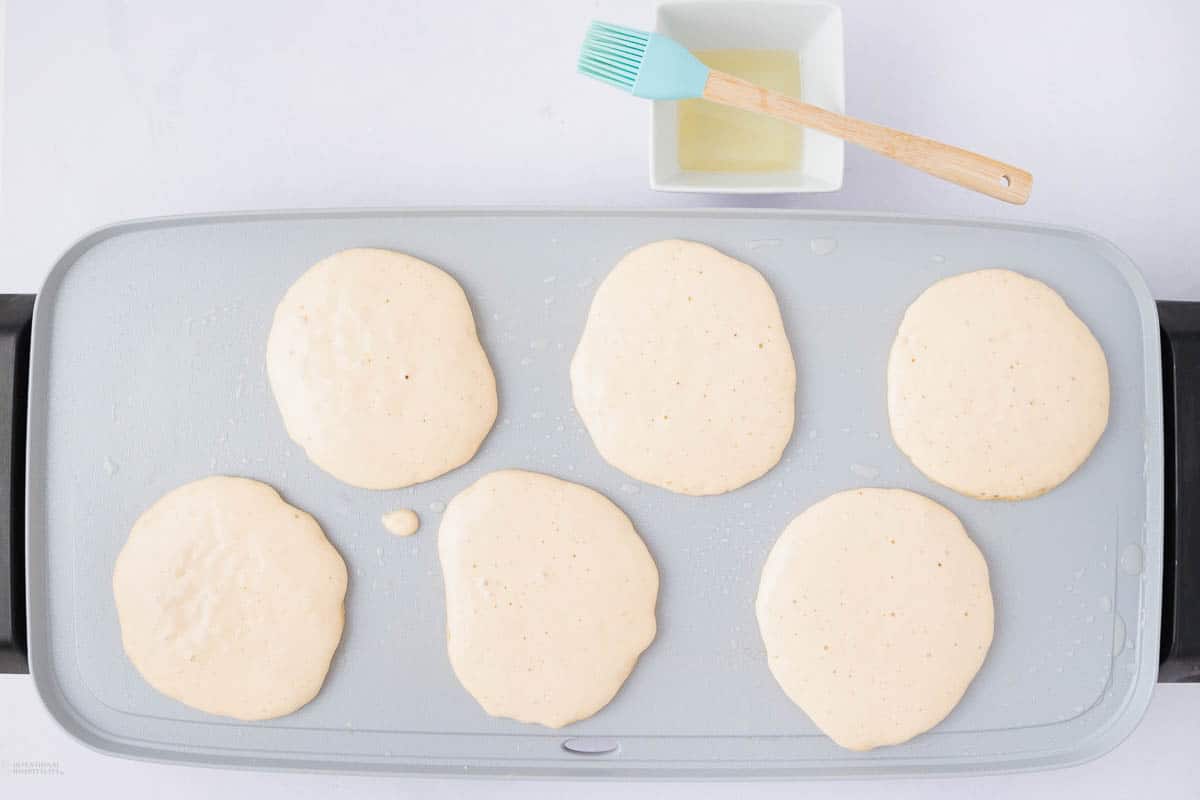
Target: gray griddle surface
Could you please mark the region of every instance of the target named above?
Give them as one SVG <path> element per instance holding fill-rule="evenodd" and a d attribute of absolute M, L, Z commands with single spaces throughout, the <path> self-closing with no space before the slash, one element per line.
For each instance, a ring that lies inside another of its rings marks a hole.
<path fill-rule="evenodd" d="M 673 777 L 768 777 L 967 772 L 1048 766 L 1084 760 L 1114 746 L 1139 720 L 1155 680 L 1161 585 L 1162 475 L 1159 343 L 1155 307 L 1135 268 L 1109 244 L 1080 232 L 1006 224 L 794 212 L 406 212 L 368 211 L 191 218 L 124 224 L 91 235 L 66 254 L 39 295 L 35 325 L 29 441 L 29 566 L 32 663 L 37 684 L 52 713 L 75 735 L 106 752 L 183 762 L 381 772 Z M 768 671 L 752 608 L 760 570 L 770 546 L 792 516 L 834 491 L 868 485 L 913 488 L 958 513 L 989 561 L 997 610 L 996 642 L 960 706 L 933 732 L 904 745 L 857 755 L 837 748 L 782 693 Z M 797 428 L 781 464 L 757 482 L 722 497 L 688 498 L 640 484 L 602 462 L 572 408 L 567 371 L 594 289 L 621 254 L 648 241 L 676 237 L 703 241 L 762 270 L 778 295 L 798 365 Z M 595 717 L 558 731 L 488 717 L 456 682 L 444 651 L 442 583 L 435 550 L 439 512 L 453 495 L 487 471 L 523 467 L 578 481 L 606 493 L 631 516 L 661 568 L 659 634 L 618 696 Z M 123 653 L 110 587 L 113 561 L 137 515 L 165 491 L 211 472 L 265 480 L 318 519 L 350 567 L 346 633 L 321 694 L 295 715 L 247 724 L 208 716 L 159 695 L 141 680 Z M 402 491 L 371 492 L 344 486 L 312 465 L 286 435 L 267 386 L 262 354 L 273 310 L 288 285 L 315 260 L 352 245 L 402 249 L 445 268 L 464 285 L 497 376 L 501 408 L 496 427 L 473 462 L 437 480 Z M 1113 392 L 1110 425 L 1090 460 L 1061 488 L 1030 502 L 973 501 L 929 482 L 895 449 L 888 431 L 884 363 L 902 311 L 927 285 L 944 276 L 992 265 L 1014 268 L 1056 287 L 1098 336 L 1109 358 Z M 401 506 L 419 511 L 423 528 L 407 540 L 388 535 L 378 516 Z M 619 747 L 611 754 L 584 756 L 562 748 L 570 737 L 612 737 Z"/>

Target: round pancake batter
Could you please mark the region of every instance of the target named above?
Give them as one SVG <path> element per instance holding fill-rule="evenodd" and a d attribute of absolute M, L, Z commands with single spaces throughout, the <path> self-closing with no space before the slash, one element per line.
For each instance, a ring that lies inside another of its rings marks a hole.
<path fill-rule="evenodd" d="M 158 691 L 200 711 L 246 720 L 261 720 L 289 714 L 309 702 L 320 690 L 343 630 L 347 571 L 343 561 L 312 516 L 286 503 L 271 486 L 249 479 L 213 475 L 181 486 L 163 496 L 139 517 L 115 563 L 113 585 L 124 649 L 143 678 Z"/>
<path fill-rule="evenodd" d="M 267 374 L 289 435 L 320 468 L 348 484 L 370 489 L 398 488 L 432 479 L 470 461 L 493 425 L 497 411 L 496 381 L 476 332 L 474 318 L 463 290 L 450 274 L 410 256 L 386 250 L 361 248 L 339 252 L 315 264 L 290 287 L 275 313 L 267 345 Z"/>
<path fill-rule="evenodd" d="M 1008 270 L 990 269 L 953 276 L 932 285 L 907 309 L 891 351 L 888 369 L 888 404 L 891 427 L 896 444 L 926 476 L 961 493 L 982 499 L 1022 499 L 1037 496 L 1059 485 L 1087 459 L 1106 427 L 1109 410 L 1109 378 L 1106 357 L 1095 337 L 1055 291 L 1043 283 Z"/>
<path fill-rule="evenodd" d="M 796 382 L 795 364 L 774 293 L 759 271 L 708 246 L 688 241 L 671 240 L 652 243 L 630 252 L 616 265 L 597 290 L 571 369 L 574 403 L 603 459 L 632 477 L 686 495 L 711 495 L 733 490 L 757 478 L 777 464 L 793 430 Z"/>
<path fill-rule="evenodd" d="M 987 565 L 956 516 L 941 505 L 913 492 L 887 489 L 862 489 L 834 494 L 795 517 L 775 544 L 763 569 L 755 608 L 771 671 L 789 698 L 838 744 L 854 751 L 901 743 L 935 726 L 955 707 L 984 660 L 993 637 L 993 608 Z"/>
<path fill-rule="evenodd" d="M 446 508 L 437 536 L 445 584 L 449 657 L 457 678 L 488 714 L 556 728 L 593 715 L 613 698 L 656 633 L 655 611 L 658 587 L 657 566 L 627 516 L 606 497 L 584 486 L 537 473 L 506 470 L 489 473 L 453 498 Z"/>

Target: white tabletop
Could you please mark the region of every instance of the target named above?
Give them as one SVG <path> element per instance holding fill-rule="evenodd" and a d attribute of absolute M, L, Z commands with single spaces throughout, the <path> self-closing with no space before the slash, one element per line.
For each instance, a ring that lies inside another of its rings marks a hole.
<path fill-rule="evenodd" d="M 366 205 L 777 206 L 901 211 L 1041 221 L 1085 227 L 1111 239 L 1138 262 L 1159 298 L 1200 299 L 1200 200 L 1193 183 L 1200 174 L 1200 49 L 1194 48 L 1200 5 L 1189 0 L 1013 0 L 987 4 L 957 0 L 845 0 L 847 107 L 854 114 L 979 150 L 1030 169 L 1036 176 L 1033 198 L 1025 208 L 1006 207 L 849 147 L 844 191 L 835 194 L 758 198 L 654 194 L 646 187 L 648 106 L 572 74 L 583 26 L 593 16 L 645 28 L 653 17 L 646 0 L 557 0 L 543 3 L 483 0 L 245 2 L 8 0 L 0 196 L 0 291 L 35 291 L 56 256 L 83 232 L 121 218 L 213 210 Z M 248 773 L 142 764 L 101 756 L 70 740 L 44 712 L 27 677 L 0 677 L 0 797 L 94 796 L 208 798 L 221 793 L 269 797 L 470 796 L 562 796 L 562 784 L 443 781 Z M 1116 751 L 1083 767 L 1040 774 L 929 781 L 684 786 L 587 784 L 569 787 L 574 796 L 838 796 L 885 797 L 1074 793 L 1096 798 L 1179 792 L 1199 784 L 1200 687 L 1160 686 L 1143 725 Z"/>

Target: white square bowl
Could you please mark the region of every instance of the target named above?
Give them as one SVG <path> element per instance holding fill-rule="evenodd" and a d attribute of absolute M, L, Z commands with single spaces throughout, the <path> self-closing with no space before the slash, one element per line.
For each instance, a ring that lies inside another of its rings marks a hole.
<path fill-rule="evenodd" d="M 844 114 L 844 59 L 841 8 L 820 0 L 659 0 L 656 6 L 655 31 L 676 40 L 691 50 L 734 49 L 790 50 L 799 53 L 802 101 Z M 652 104 L 650 182 L 652 189 L 664 191 L 755 194 L 836 191 L 842 187 L 844 142 L 830 135 L 803 128 L 799 168 L 786 171 L 750 172 L 705 172 L 684 170 L 679 167 L 677 147 L 678 126 L 677 101 L 656 101 Z"/>

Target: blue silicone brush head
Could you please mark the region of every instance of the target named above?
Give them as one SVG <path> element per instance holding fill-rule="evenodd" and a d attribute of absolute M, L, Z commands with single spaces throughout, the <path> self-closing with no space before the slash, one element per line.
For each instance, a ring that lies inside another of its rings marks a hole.
<path fill-rule="evenodd" d="M 666 100 L 702 97 L 710 69 L 679 43 L 661 35 L 594 21 L 586 34 L 578 63 L 580 73 L 644 98 Z"/>

